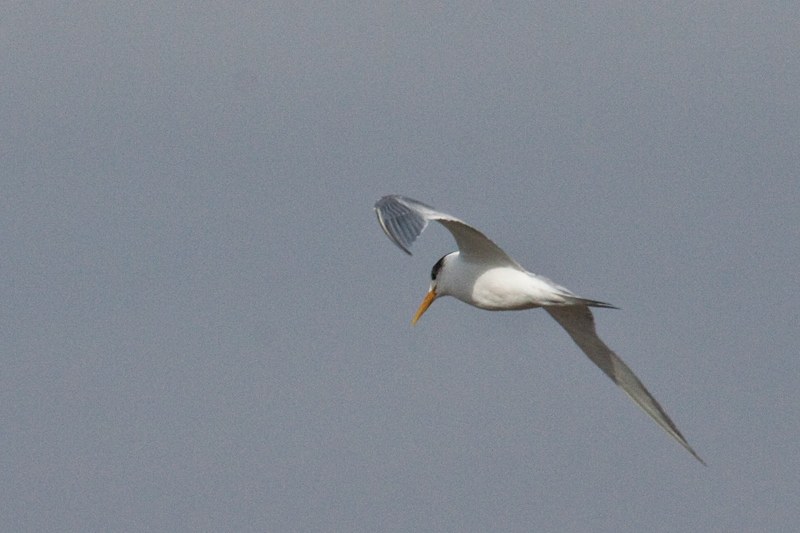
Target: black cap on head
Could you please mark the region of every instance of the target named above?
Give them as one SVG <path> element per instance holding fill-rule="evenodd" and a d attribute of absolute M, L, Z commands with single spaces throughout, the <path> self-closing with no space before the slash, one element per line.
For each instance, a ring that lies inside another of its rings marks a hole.
<path fill-rule="evenodd" d="M 443 266 L 444 260 L 449 254 L 447 254 L 439 259 L 436 263 L 432 268 L 431 273 L 431 280 L 434 281 L 436 280 L 439 272 Z"/>

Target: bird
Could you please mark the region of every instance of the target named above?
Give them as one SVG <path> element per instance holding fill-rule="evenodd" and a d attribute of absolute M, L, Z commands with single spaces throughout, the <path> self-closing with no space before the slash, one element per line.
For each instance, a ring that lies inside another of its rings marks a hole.
<path fill-rule="evenodd" d="M 442 256 L 432 267 L 429 290 L 412 320 L 413 327 L 436 299 L 445 296 L 451 296 L 469 305 L 486 310 L 521 310 L 541 307 L 564 329 L 582 351 L 651 418 L 687 451 L 702 464 L 707 465 L 688 443 L 666 412 L 623 360 L 603 342 L 597 334 L 592 308 L 618 308 L 605 302 L 583 298 L 545 277 L 529 272 L 481 232 L 457 218 L 416 200 L 400 195 L 388 195 L 379 199 L 374 207 L 380 226 L 391 241 L 410 256 L 411 246 L 432 220 L 441 223 L 453 236 L 459 250 Z"/>

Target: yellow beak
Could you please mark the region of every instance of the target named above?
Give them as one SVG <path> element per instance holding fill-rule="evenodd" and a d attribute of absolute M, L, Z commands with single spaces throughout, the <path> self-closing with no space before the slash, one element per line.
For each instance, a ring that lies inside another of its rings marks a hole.
<path fill-rule="evenodd" d="M 416 323 L 421 317 L 428 308 L 438 296 L 435 291 L 435 289 L 431 288 L 419 308 L 415 316 L 412 321 L 412 326 L 416 324 Z"/>

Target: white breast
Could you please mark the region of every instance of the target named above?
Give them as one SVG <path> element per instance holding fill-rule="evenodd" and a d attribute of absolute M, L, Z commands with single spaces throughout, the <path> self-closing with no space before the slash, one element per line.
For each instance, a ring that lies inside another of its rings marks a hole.
<path fill-rule="evenodd" d="M 506 267 L 489 269 L 478 276 L 472 287 L 470 304 L 483 309 L 494 310 L 516 310 L 527 309 L 540 306 L 543 302 L 543 289 L 548 289 L 539 283 L 537 279 L 526 272 Z"/>
<path fill-rule="evenodd" d="M 488 267 L 484 264 L 464 262 L 455 253 L 448 257 L 437 284 L 437 292 L 441 295 L 450 295 L 470 305 L 487 310 L 519 310 L 565 302 L 563 297 L 553 283 L 522 270 L 509 266 Z"/>

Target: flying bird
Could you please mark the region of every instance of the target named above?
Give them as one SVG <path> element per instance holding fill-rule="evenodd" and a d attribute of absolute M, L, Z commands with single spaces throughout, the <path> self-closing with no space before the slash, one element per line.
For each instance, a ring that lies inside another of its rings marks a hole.
<path fill-rule="evenodd" d="M 530 273 L 481 232 L 462 221 L 421 202 L 400 195 L 388 195 L 380 199 L 374 206 L 380 224 L 389 239 L 411 256 L 410 247 L 432 219 L 437 221 L 452 233 L 459 250 L 443 256 L 432 268 L 430 288 L 412 321 L 413 326 L 437 297 L 452 296 L 474 307 L 489 310 L 520 310 L 541 307 L 561 325 L 582 351 L 650 417 L 699 461 L 705 463 L 692 448 L 665 411 L 621 358 L 597 336 L 591 307 L 617 309 L 608 303 L 582 298 L 545 277 Z"/>

